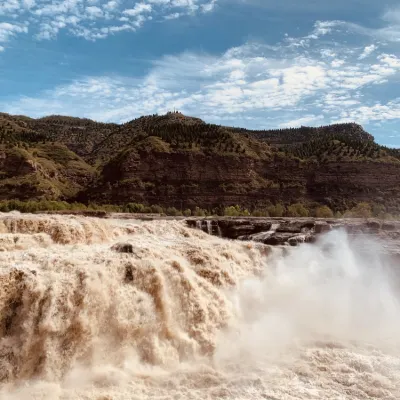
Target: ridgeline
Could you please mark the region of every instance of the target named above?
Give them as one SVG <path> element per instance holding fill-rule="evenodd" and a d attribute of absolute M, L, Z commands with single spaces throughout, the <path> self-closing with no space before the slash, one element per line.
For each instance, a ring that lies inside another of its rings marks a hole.
<path fill-rule="evenodd" d="M 363 202 L 378 205 L 388 213 L 400 214 L 400 150 L 387 148 L 376 143 L 373 137 L 358 124 L 339 124 L 323 127 L 257 131 L 215 125 L 175 112 L 162 115 L 144 116 L 124 124 L 99 123 L 92 120 L 61 116 L 53 116 L 37 119 L 0 113 L 0 201 L 13 200 L 57 201 L 123 205 L 129 203 L 174 207 L 179 210 L 199 208 L 213 210 L 238 205 L 251 211 L 277 205 L 302 204 L 309 208 L 326 205 L 336 212 L 348 210 Z"/>

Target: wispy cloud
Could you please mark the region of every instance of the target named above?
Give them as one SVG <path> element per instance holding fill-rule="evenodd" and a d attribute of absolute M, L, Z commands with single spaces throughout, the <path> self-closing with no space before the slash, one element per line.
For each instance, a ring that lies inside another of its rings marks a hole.
<path fill-rule="evenodd" d="M 218 0 L 145 0 L 133 3 L 129 0 L 57 0 L 49 2 L 48 0 L 7 0 L 0 3 L 0 15 L 11 23 L 18 20 L 22 26 L 30 25 L 30 31 L 38 40 L 53 39 L 63 30 L 70 34 L 90 40 L 105 39 L 108 35 L 124 31 L 137 31 L 145 22 L 156 19 L 178 18 L 183 16 L 209 12 L 213 10 Z M 25 30 L 13 33 L 21 33 Z"/>
<path fill-rule="evenodd" d="M 373 44 L 370 45 L 365 47 L 364 50 L 359 57 L 360 61 L 361 60 L 368 57 L 369 56 L 376 50 L 377 50 L 377 46 Z"/>
<path fill-rule="evenodd" d="M 285 40 L 293 47 L 309 47 L 317 40 L 326 35 L 335 33 L 342 34 L 352 34 L 369 37 L 376 40 L 391 42 L 400 42 L 400 5 L 395 8 L 387 9 L 384 13 L 377 21 L 380 21 L 382 26 L 378 28 L 370 28 L 351 22 L 339 20 L 325 21 L 317 21 L 312 32 L 306 36 L 293 38 L 289 37 Z M 366 56 L 375 50 L 374 44 L 370 47 L 365 49 L 367 51 Z"/>
<path fill-rule="evenodd" d="M 293 120 L 288 121 L 283 123 L 281 123 L 277 126 L 280 128 L 295 127 L 306 126 L 319 125 L 324 122 L 324 115 L 306 115 L 306 116 Z"/>
<path fill-rule="evenodd" d="M 393 8 L 389 9 L 384 13 L 383 18 L 385 20 L 394 25 L 400 25 L 400 6 L 396 7 L 398 8 Z"/>
<path fill-rule="evenodd" d="M 0 43 L 5 43 L 9 41 L 10 39 L 20 33 L 26 33 L 29 31 L 28 30 L 27 26 L 12 23 L 4 22 L 0 22 Z M 4 47 L 1 48 L 4 50 Z"/>
<path fill-rule="evenodd" d="M 272 46 L 261 42 L 251 42 L 227 50 L 219 55 L 189 52 L 176 55 L 167 55 L 152 62 L 146 75 L 133 79 L 129 77 L 89 76 L 55 87 L 36 96 L 7 99 L 0 107 L 6 112 L 39 116 L 56 113 L 88 117 L 96 120 L 124 122 L 144 114 L 163 113 L 174 108 L 216 123 L 257 128 L 315 125 L 343 121 L 356 121 L 363 124 L 386 125 L 400 121 L 400 45 L 393 34 L 400 24 L 397 9 L 386 11 L 381 19 L 382 27 L 373 29 L 341 21 L 319 21 L 312 26 L 309 33 L 300 37 L 287 37 Z M 82 13 L 76 11 L 81 9 L 81 0 L 41 4 L 37 1 L 25 5 L 27 10 L 40 18 L 39 37 L 48 39 L 56 37 L 60 30 L 67 30 L 72 34 L 93 40 L 123 31 L 134 31 L 151 18 L 171 19 L 195 13 L 209 12 L 215 5 L 215 1 L 177 0 L 144 0 L 134 3 L 117 0 L 103 1 L 97 0 L 85 1 Z M 26 32 L 29 26 L 12 22 L 0 25 L 0 47 L 15 35 Z M 14 3 L 10 2 L 8 12 L 16 12 Z M 30 22 L 29 33 L 35 27 Z"/>
<path fill-rule="evenodd" d="M 361 105 L 352 109 L 346 110 L 343 111 L 340 116 L 339 121 L 356 121 L 367 122 L 376 121 L 395 120 L 400 119 L 400 98 L 399 98 L 384 104 L 377 103 L 371 106 Z"/>
<path fill-rule="evenodd" d="M 346 34 L 339 43 L 334 31 L 338 26 L 334 24 L 317 24 L 305 38 L 287 39 L 273 46 L 257 43 L 250 43 L 230 49 L 219 56 L 186 52 L 180 55 L 166 56 L 153 62 L 147 75 L 136 79 L 127 78 L 89 77 L 78 80 L 43 93 L 37 97 L 17 99 L 1 106 L 8 111 L 38 116 L 50 113 L 72 114 L 104 121 L 126 121 L 143 114 L 168 111 L 173 108 L 202 117 L 208 121 L 261 128 L 275 126 L 292 126 L 327 123 L 342 120 L 353 120 L 363 123 L 400 119 L 398 92 L 385 90 L 394 88 L 400 75 L 400 59 L 397 52 L 391 53 L 377 40 L 360 47 L 357 41 L 350 45 Z M 387 92 L 386 100 L 376 98 L 374 94 L 377 88 Z M 304 39 L 313 41 L 313 46 L 293 44 Z M 324 40 L 317 40 L 322 35 Z"/>

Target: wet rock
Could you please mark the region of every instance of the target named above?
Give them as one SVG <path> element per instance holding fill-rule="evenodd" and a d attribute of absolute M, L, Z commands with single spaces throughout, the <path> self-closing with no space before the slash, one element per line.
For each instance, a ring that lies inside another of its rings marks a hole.
<path fill-rule="evenodd" d="M 381 224 L 377 221 L 368 221 L 367 224 L 366 224 L 369 229 L 378 230 L 381 228 Z"/>
<path fill-rule="evenodd" d="M 293 238 L 294 237 L 293 233 L 289 232 L 283 232 L 279 233 L 275 233 L 268 238 L 266 238 L 263 242 L 264 244 L 273 245 L 282 245 L 287 243 L 289 239 Z"/>
<path fill-rule="evenodd" d="M 366 226 L 367 230 L 371 233 L 377 233 L 379 232 L 381 228 L 381 224 L 377 221 L 368 221 L 366 224 Z"/>
<path fill-rule="evenodd" d="M 307 232 L 314 228 L 315 224 L 315 221 L 309 220 L 310 221 L 294 220 L 292 221 L 288 221 L 282 222 L 276 230 L 278 232 L 302 233 Z"/>
<path fill-rule="evenodd" d="M 268 231 L 266 232 L 262 232 L 254 234 L 246 235 L 238 237 L 239 240 L 248 241 L 254 241 L 260 243 L 264 243 L 276 232 Z"/>
<path fill-rule="evenodd" d="M 392 231 L 396 230 L 396 225 L 392 223 L 384 223 L 382 226 L 382 230 L 388 231 Z"/>
<path fill-rule="evenodd" d="M 133 275 L 133 266 L 131 264 L 127 264 L 125 268 L 125 278 L 124 276 L 125 283 L 127 283 L 132 282 L 134 278 Z"/>
<path fill-rule="evenodd" d="M 306 243 L 310 241 L 311 235 L 304 234 L 300 234 L 292 237 L 288 239 L 288 244 L 291 246 L 297 246 L 302 243 Z"/>
<path fill-rule="evenodd" d="M 198 228 L 213 235 L 217 234 L 224 238 L 247 241 L 252 241 L 274 246 L 296 246 L 301 243 L 314 243 L 320 235 L 323 235 L 332 230 L 342 229 L 350 236 L 356 236 L 365 235 L 375 237 L 387 243 L 400 242 L 400 223 L 395 221 L 388 223 L 384 223 L 378 220 L 352 219 L 334 219 L 288 218 L 273 218 L 263 217 L 259 218 L 233 217 L 219 217 L 212 219 L 200 219 L 186 220 L 189 226 Z"/>
<path fill-rule="evenodd" d="M 330 224 L 322 222 L 318 222 L 315 226 L 315 233 L 318 234 L 322 234 L 328 232 L 332 229 L 332 226 Z"/>
<path fill-rule="evenodd" d="M 253 235 L 262 232 L 269 231 L 272 225 L 271 221 L 252 219 L 222 219 L 218 221 L 219 229 L 221 236 L 226 238 L 233 239 L 238 239 L 239 237 Z"/>
<path fill-rule="evenodd" d="M 111 247 L 111 251 L 112 250 L 119 253 L 133 253 L 133 247 L 131 244 L 127 243 L 117 243 Z"/>
<path fill-rule="evenodd" d="M 229 227 L 229 229 L 224 231 L 224 236 L 233 239 L 239 238 L 239 237 L 253 234 L 256 230 L 254 226 L 249 224 L 250 225 L 242 225 Z"/>

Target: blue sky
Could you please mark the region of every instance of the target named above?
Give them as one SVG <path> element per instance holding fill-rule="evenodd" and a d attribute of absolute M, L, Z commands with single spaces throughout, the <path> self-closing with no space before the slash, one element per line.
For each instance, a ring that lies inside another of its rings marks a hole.
<path fill-rule="evenodd" d="M 259 129 L 306 125 L 320 125 L 344 121 L 354 121 L 363 125 L 382 144 L 400 148 L 400 0 L 334 0 L 164 0 L 0 0 L 0 111 L 37 117 L 52 114 L 60 114 L 86 117 L 101 121 L 124 122 L 144 114 L 163 113 L 174 108 L 210 122 Z"/>

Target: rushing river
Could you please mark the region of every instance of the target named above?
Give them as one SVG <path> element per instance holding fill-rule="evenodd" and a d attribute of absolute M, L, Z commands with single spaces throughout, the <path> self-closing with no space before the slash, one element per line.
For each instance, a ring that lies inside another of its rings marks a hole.
<path fill-rule="evenodd" d="M 287 249 L 271 248 L 260 244 L 224 240 L 187 227 L 180 221 L 131 221 L 101 220 L 79 217 L 1 214 L 0 222 L 0 400 L 45 400 L 212 399 L 266 399 L 271 400 L 322 399 L 326 400 L 363 399 L 399 400 L 400 396 L 400 312 L 396 265 L 387 265 L 379 258 L 379 246 L 370 241 L 361 246 L 369 251 L 358 254 L 342 232 L 329 233 L 316 244 Z M 118 254 L 110 248 L 118 241 L 133 244 L 133 254 Z"/>

